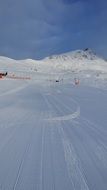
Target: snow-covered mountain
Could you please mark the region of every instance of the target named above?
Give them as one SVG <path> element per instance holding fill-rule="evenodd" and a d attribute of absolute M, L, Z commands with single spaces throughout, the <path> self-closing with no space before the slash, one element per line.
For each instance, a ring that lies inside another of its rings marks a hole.
<path fill-rule="evenodd" d="M 0 69 L 4 69 L 3 68 L 7 71 L 11 72 L 12 71 L 16 71 L 21 72 L 19 71 L 28 72 L 26 73 L 31 72 L 50 74 L 54 74 L 63 73 L 65 74 L 69 72 L 72 73 L 85 73 L 89 74 L 91 72 L 99 73 L 103 73 L 106 78 L 107 74 L 107 62 L 102 58 L 97 55 L 90 49 L 87 48 L 83 50 L 78 50 L 62 54 L 58 55 L 53 55 L 42 60 L 34 60 L 30 59 L 24 60 L 18 60 L 18 61 L 4 57 L 0 57 Z"/>
<path fill-rule="evenodd" d="M 79 70 L 96 70 L 100 71 L 107 72 L 107 62 L 102 58 L 97 55 L 90 49 L 86 48 L 85 50 L 78 50 L 62 54 L 58 55 L 55 55 L 45 58 L 44 61 L 46 64 L 51 65 L 52 68 L 53 66 L 53 69 L 57 69 L 66 71 L 67 70 L 71 70 L 75 71 Z"/>
<path fill-rule="evenodd" d="M 73 51 L 63 54 L 51 56 L 48 58 L 52 60 L 54 59 L 58 60 L 56 59 L 63 59 L 61 60 L 66 61 L 70 59 L 71 60 L 79 59 L 80 60 L 95 60 L 101 58 L 95 54 L 97 53 L 93 53 L 95 52 L 91 50 L 92 49 L 87 48 L 83 50 L 79 50 Z"/>

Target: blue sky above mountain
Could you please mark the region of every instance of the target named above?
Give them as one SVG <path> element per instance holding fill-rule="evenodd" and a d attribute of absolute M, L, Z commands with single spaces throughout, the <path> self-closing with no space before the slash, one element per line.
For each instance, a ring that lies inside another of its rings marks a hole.
<path fill-rule="evenodd" d="M 78 49 L 89 47 L 93 49 L 98 53 L 107 58 L 107 39 L 106 35 L 107 31 L 107 0 L 93 0 L 95 1 L 90 0 L 86 1 L 87 0 L 0 0 L 0 55 L 4 55 L 10 57 L 18 59 L 31 58 L 35 59 L 44 57 L 53 54 L 57 54 L 73 50 Z"/>

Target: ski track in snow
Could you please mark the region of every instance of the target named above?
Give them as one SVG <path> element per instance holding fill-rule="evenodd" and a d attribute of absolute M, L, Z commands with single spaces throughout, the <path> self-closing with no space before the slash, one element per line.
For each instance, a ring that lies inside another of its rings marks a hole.
<path fill-rule="evenodd" d="M 44 152 L 44 140 L 45 130 L 45 126 L 43 126 L 42 133 L 42 137 L 41 150 L 41 157 L 40 170 L 40 190 L 44 189 L 43 188 L 43 158 L 44 154 L 43 156 Z"/>
<path fill-rule="evenodd" d="M 18 105 L 12 102 L 8 109 L 8 106 L 0 109 L 0 118 L 2 122 L 0 125 L 0 190 L 60 190 L 58 189 L 66 190 L 106 190 L 107 184 L 106 180 L 107 168 L 107 139 L 106 141 L 107 132 L 104 128 L 100 128 L 97 124 L 85 117 L 81 116 L 81 108 L 79 103 L 71 96 L 66 87 L 65 88 L 65 95 L 63 91 L 54 86 L 54 90 L 49 86 L 44 86 L 39 88 L 34 84 L 29 83 L 0 95 L 0 101 L 7 99 L 12 96 L 17 99 L 17 98 L 21 99 L 21 103 L 27 102 L 22 106 L 26 106 L 22 110 L 20 106 L 17 108 Z M 11 114 L 5 116 L 6 110 L 10 110 Z M 91 175 L 96 173 L 95 179 L 92 180 Z M 18 110 L 15 116 L 14 109 Z M 78 144 L 81 149 L 79 152 Z M 81 150 L 84 152 L 82 157 Z M 91 171 L 88 167 L 92 166 Z M 84 156 L 89 158 L 85 160 Z M 61 168 L 60 162 L 63 163 Z M 87 146 L 90 148 L 88 152 Z M 5 119 L 2 118 L 4 114 Z M 20 95 L 18 98 L 18 92 Z M 96 185 L 96 180 L 98 181 Z"/>
<path fill-rule="evenodd" d="M 13 185 L 13 190 L 16 190 L 17 188 L 18 183 L 20 178 L 21 173 L 25 160 L 29 150 L 31 141 L 32 134 L 31 133 L 30 138 L 28 141 L 24 154 L 22 159 L 20 163 L 17 175 L 14 186 Z M 32 131 L 31 130 L 31 132 L 32 132 Z"/>
<path fill-rule="evenodd" d="M 63 105 L 64 105 L 65 108 L 68 107 L 66 108 L 70 111 L 68 112 L 73 112 L 67 115 L 64 115 L 64 111 L 62 115 L 63 116 L 59 116 L 48 119 L 51 121 L 63 121 L 72 120 L 78 118 L 80 115 L 80 107 L 77 101 L 73 99 L 72 100 L 76 106 L 76 111 L 72 110 L 71 108 L 69 109 L 67 108 L 69 107 L 65 105 L 67 104 L 62 103 L 64 102 L 59 100 L 61 99 L 56 99 L 55 96 L 57 94 L 47 94 L 47 96 L 48 96 L 52 95 L 50 96 L 55 100 L 53 101 L 58 102 L 59 105 L 59 103 Z M 55 92 L 58 93 L 62 94 L 63 93 L 59 90 Z"/>
<path fill-rule="evenodd" d="M 59 131 L 61 137 L 64 150 L 65 159 L 67 166 L 68 174 L 72 184 L 73 184 L 73 189 L 76 190 L 89 190 L 89 188 L 86 181 L 84 176 L 80 168 L 79 167 L 78 159 L 76 155 L 75 151 L 71 143 L 67 138 L 65 134 L 63 129 L 63 125 L 60 124 L 58 127 Z M 54 104 L 54 105 L 58 111 L 63 113 L 63 111 L 59 109 L 60 108 L 56 105 L 58 104 Z M 61 121 L 63 121 L 63 119 L 58 120 Z M 57 118 L 56 121 L 58 121 Z M 73 119 L 76 117 L 72 118 Z"/>
<path fill-rule="evenodd" d="M 81 170 L 76 166 L 77 170 L 77 174 L 78 177 L 80 180 L 79 188 L 78 185 L 78 181 L 79 183 L 78 179 L 77 181 L 76 180 L 76 174 L 74 175 L 76 168 L 73 172 L 71 172 L 70 171 L 70 167 L 71 169 L 70 164 L 72 164 L 71 158 L 70 158 L 74 151 L 72 151 L 71 150 L 72 149 L 73 150 L 73 148 L 71 145 L 72 144 L 68 141 L 69 140 L 65 138 L 67 137 L 63 135 L 65 135 L 62 127 L 60 127 L 60 133 L 62 136 L 62 140 L 64 148 L 65 154 L 66 155 L 70 155 L 68 157 L 65 156 L 65 157 L 67 161 L 69 176 L 70 174 L 71 180 L 72 181 L 78 186 L 76 186 L 76 189 L 89 189 L 89 188 L 83 175 L 81 175 L 82 174 Z M 105 168 L 107 165 L 106 156 L 107 158 L 106 153 L 104 149 L 106 149 L 106 146 L 100 141 L 102 140 L 98 140 L 98 146 L 96 146 L 96 144 L 93 140 L 94 149 L 98 149 L 95 152 L 95 153 L 97 157 L 102 163 L 102 164 Z M 84 118 L 84 119 L 87 123 L 89 128 L 91 124 L 91 126 L 95 131 L 97 133 L 99 132 L 98 127 L 97 125 L 93 124 L 94 123 Z M 57 102 L 57 104 L 56 104 L 52 106 L 56 106 L 57 110 L 58 110 L 60 111 L 59 112 L 64 114 L 62 110 L 60 110 L 59 109 L 58 104 L 57 106 L 58 102 L 62 103 L 60 104 L 65 104 L 63 103 L 59 100 L 55 102 Z M 66 108 L 71 111 L 69 106 L 67 106 L 65 105 Z M 60 121 L 64 121 L 63 120 L 63 119 L 61 120 L 61 116 L 59 120 Z M 57 117 L 55 118 L 56 120 L 57 122 Z M 55 96 L 54 99 L 56 99 Z M 98 131 L 96 131 L 97 128 Z M 71 149 L 70 148 L 71 146 L 72 148 Z M 80 175 L 79 177 L 78 175 L 80 174 Z M 74 176 L 72 177 L 71 177 L 72 175 Z M 71 154 L 70 153 L 70 151 L 71 151 Z M 82 178 L 80 177 L 81 176 L 82 176 Z M 74 188 L 75 190 L 75 185 Z M 69 152 L 69 154 L 67 153 Z M 76 183 L 74 182 L 76 181 L 76 182 Z M 82 123 L 83 125 L 83 122 Z M 96 129 L 95 128 L 96 126 Z M 67 140 L 64 140 L 65 139 Z M 93 147 L 92 148 L 93 150 Z M 68 152 L 67 151 L 68 149 Z M 78 164 L 78 161 L 77 162 Z M 73 181 L 72 179 L 73 178 Z M 72 171 L 72 169 L 71 170 Z"/>
<path fill-rule="evenodd" d="M 76 112 L 75 112 L 71 114 L 57 117 L 54 117 L 46 120 L 55 121 L 66 121 L 75 119 L 79 117 L 80 113 L 80 108 L 78 107 Z"/>
<path fill-rule="evenodd" d="M 83 175 L 81 170 L 79 166 L 78 158 L 77 157 L 74 149 L 72 145 L 66 137 L 64 131 L 62 127 L 59 127 L 59 132 L 61 136 L 64 149 L 65 159 L 67 166 L 69 178 L 70 178 L 71 182 L 73 185 L 74 190 L 77 190 L 75 189 L 80 190 L 78 189 L 83 190 L 89 190 L 89 188 L 85 179 L 84 175 Z"/>

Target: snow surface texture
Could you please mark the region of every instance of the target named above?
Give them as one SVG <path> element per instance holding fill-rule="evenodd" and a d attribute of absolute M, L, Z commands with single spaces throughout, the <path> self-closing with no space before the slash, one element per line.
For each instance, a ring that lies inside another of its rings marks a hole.
<path fill-rule="evenodd" d="M 0 72 L 8 72 L 8 76 L 6 78 L 0 79 L 0 190 L 85 190 L 107 190 L 107 62 L 106 62 L 89 51 L 77 51 L 75 52 L 47 58 L 41 61 L 25 60 L 17 61 L 2 57 L 0 57 Z M 78 78 L 81 83 L 76 86 L 74 78 Z M 84 56 L 85 53 L 88 57 Z"/>

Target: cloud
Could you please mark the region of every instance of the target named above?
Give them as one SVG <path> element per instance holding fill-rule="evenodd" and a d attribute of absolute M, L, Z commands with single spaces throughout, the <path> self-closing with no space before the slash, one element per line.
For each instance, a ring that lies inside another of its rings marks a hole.
<path fill-rule="evenodd" d="M 78 49 L 80 47 L 89 46 L 87 45 L 93 46 L 97 49 L 94 43 L 99 44 L 106 46 L 106 42 L 104 41 L 105 35 L 107 31 L 107 4 L 105 0 L 94 1 L 76 0 L 17 0 L 1 0 L 0 3 L 0 55 L 4 54 L 8 56 L 8 57 L 12 57 L 17 59 L 28 58 L 28 57 L 33 58 L 43 58 L 43 57 L 54 53 L 58 53 L 74 49 Z"/>

